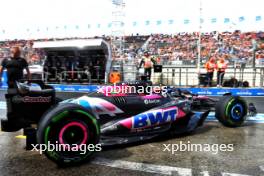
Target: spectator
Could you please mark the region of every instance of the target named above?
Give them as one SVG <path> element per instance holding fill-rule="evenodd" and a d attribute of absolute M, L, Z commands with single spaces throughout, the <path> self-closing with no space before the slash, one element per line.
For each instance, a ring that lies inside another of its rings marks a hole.
<path fill-rule="evenodd" d="M 220 57 L 218 61 L 217 62 L 216 66 L 217 74 L 217 87 L 221 87 L 223 83 L 224 76 L 226 68 L 227 68 L 227 64 L 224 57 Z"/>
<path fill-rule="evenodd" d="M 206 62 L 205 67 L 205 68 L 207 72 L 207 76 L 208 86 L 212 86 L 212 82 L 215 68 L 216 68 L 215 59 L 216 58 L 212 57 L 209 59 L 210 60 Z"/>

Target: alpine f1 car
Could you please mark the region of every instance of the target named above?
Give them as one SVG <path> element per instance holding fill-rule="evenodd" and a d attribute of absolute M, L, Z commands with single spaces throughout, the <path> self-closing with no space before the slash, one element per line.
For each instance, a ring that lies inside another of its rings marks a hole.
<path fill-rule="evenodd" d="M 35 133 L 27 132 L 27 143 L 33 143 L 35 138 L 38 144 L 58 144 L 67 145 L 69 149 L 74 145 L 95 145 L 99 144 L 103 146 L 123 144 L 147 140 L 169 133 L 176 134 L 189 133 L 202 126 L 210 111 L 214 109 L 216 118 L 225 126 L 230 127 L 238 127 L 242 125 L 245 120 L 248 110 L 246 101 L 240 97 L 227 94 L 217 99 L 213 99 L 203 96 L 194 95 L 189 92 L 174 88 L 170 88 L 165 94 L 114 94 L 106 95 L 101 92 L 92 92 L 80 97 L 61 101 L 57 99 L 54 88 L 39 81 L 34 81 L 42 88 L 39 90 L 32 90 L 23 84 L 19 83 L 17 89 L 9 90 L 5 96 L 7 104 L 7 119 L 1 121 L 2 131 L 10 132 L 22 129 L 34 129 Z M 46 150 L 45 153 L 48 158 L 59 164 L 65 164 L 80 163 L 88 160 L 95 151 L 90 151 L 84 154 L 78 150 L 54 151 Z"/>

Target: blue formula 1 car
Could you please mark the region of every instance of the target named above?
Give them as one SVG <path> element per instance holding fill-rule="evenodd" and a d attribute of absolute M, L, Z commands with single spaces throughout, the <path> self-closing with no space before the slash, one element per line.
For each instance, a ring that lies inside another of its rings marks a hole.
<path fill-rule="evenodd" d="M 45 151 L 47 157 L 58 164 L 66 164 L 80 163 L 88 160 L 96 150 L 90 150 L 84 154 L 79 149 L 84 145 L 105 146 L 123 144 L 147 140 L 166 134 L 179 134 L 191 132 L 202 126 L 210 111 L 215 111 L 216 117 L 224 126 L 231 127 L 238 127 L 242 125 L 245 120 L 247 113 L 247 104 L 243 98 L 227 94 L 217 99 L 212 99 L 208 97 L 193 95 L 191 93 L 174 88 L 167 92 L 166 95 L 156 94 L 111 94 L 107 96 L 103 93 L 93 92 L 80 97 L 62 101 L 57 99 L 53 87 L 46 85 L 39 81 L 34 81 L 42 88 L 39 90 L 30 90 L 26 85 L 19 83 L 17 89 L 11 90 L 6 94 L 7 110 L 7 119 L 1 121 L 2 131 L 10 132 L 22 129 L 32 129 L 26 132 L 28 145 L 34 143 L 50 145 L 51 144 L 59 144 L 65 146 L 63 151 L 59 150 Z"/>

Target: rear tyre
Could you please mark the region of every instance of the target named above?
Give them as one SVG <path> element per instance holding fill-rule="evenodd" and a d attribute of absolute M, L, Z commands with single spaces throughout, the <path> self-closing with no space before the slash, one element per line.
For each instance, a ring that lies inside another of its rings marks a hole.
<path fill-rule="evenodd" d="M 76 164 L 78 164 L 88 160 L 94 152 L 102 150 L 100 144 L 98 144 L 99 140 L 99 135 L 100 131 L 98 123 L 94 115 L 82 107 L 78 105 L 74 104 L 60 104 L 43 116 L 39 123 L 37 134 L 37 139 L 39 144 L 45 144 L 47 148 L 49 145 L 50 149 L 46 149 L 44 152 L 47 157 L 61 166 Z"/>
<path fill-rule="evenodd" d="M 241 126 L 244 122 L 246 118 L 247 112 L 247 105 L 246 101 L 242 98 L 238 96 L 224 96 L 216 103 L 215 114 L 216 118 L 225 126 L 230 127 L 237 127 Z"/>

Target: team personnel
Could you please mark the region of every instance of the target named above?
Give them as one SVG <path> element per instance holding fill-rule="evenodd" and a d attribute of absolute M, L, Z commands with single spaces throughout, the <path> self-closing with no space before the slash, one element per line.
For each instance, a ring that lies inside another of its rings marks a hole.
<path fill-rule="evenodd" d="M 227 67 L 227 64 L 224 58 L 225 57 L 221 57 L 221 59 L 220 57 L 216 64 L 217 76 L 217 87 L 218 87 L 222 86 L 224 77 L 225 71 Z"/>
<path fill-rule="evenodd" d="M 205 67 L 205 68 L 207 72 L 207 76 L 208 86 L 212 86 L 213 77 L 216 66 L 215 62 L 215 58 L 213 57 L 212 57 L 206 62 Z"/>
<path fill-rule="evenodd" d="M 31 79 L 31 75 L 29 70 L 27 61 L 24 58 L 20 57 L 21 52 L 20 51 L 19 47 L 15 47 L 11 48 L 11 57 L 9 58 L 4 59 L 1 64 L 0 71 L 0 79 L 2 76 L 3 70 L 6 69 L 7 71 L 7 76 L 8 82 L 7 80 L 8 88 L 16 88 L 16 81 L 23 79 L 23 73 L 24 69 L 26 70 L 27 74 L 27 79 L 29 80 Z"/>
<path fill-rule="evenodd" d="M 144 65 L 144 74 L 147 78 L 149 81 L 151 78 L 151 73 L 153 65 L 157 64 L 156 63 L 155 59 L 153 58 L 155 57 L 150 56 L 148 52 L 146 51 L 145 50 L 144 55 L 141 60 L 139 67 L 139 68 L 143 67 L 141 66 Z"/>

